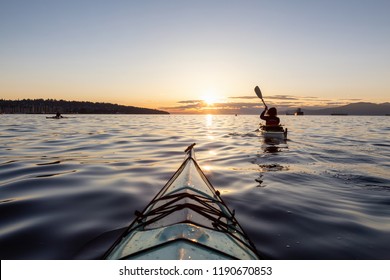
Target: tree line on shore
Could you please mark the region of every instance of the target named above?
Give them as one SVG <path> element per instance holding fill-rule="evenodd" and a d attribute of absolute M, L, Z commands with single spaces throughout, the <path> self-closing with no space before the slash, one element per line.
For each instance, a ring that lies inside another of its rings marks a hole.
<path fill-rule="evenodd" d="M 154 109 L 144 108 L 107 103 L 94 102 L 78 101 L 70 101 L 50 99 L 34 99 L 12 100 L 8 100 L 0 99 L 0 113 L 13 114 L 52 114 L 59 112 L 62 114 L 170 114 L 167 112 Z"/>

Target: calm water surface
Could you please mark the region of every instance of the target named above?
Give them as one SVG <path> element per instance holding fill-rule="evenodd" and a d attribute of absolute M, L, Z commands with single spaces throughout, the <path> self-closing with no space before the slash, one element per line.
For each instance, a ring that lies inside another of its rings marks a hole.
<path fill-rule="evenodd" d="M 198 162 L 231 209 L 235 209 L 238 220 L 264 256 L 271 259 L 390 259 L 390 117 L 318 116 L 281 116 L 282 121 L 289 129 L 288 142 L 266 142 L 256 130 L 259 122 L 258 116 L 191 116 L 171 115 L 167 116 L 119 115 L 75 115 L 65 119 L 47 119 L 41 115 L 0 115 L 0 259 L 99 259 L 119 234 L 133 219 L 135 210 L 142 210 L 178 168 L 184 157 L 183 149 L 195 141 Z"/>

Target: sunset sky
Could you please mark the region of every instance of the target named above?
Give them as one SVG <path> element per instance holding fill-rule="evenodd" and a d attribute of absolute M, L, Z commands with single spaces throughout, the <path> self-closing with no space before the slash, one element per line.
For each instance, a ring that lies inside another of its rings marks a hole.
<path fill-rule="evenodd" d="M 378 103 L 390 102 L 390 1 L 386 0 L 283 0 L 199 0 L 195 1 L 177 0 L 111 0 L 63 0 L 0 0 L 0 99 L 47 98 L 115 103 L 166 110 L 173 113 L 254 112 L 262 105 L 252 89 L 259 84 L 266 102 L 281 108 L 306 108 L 330 106 L 362 101 Z"/>

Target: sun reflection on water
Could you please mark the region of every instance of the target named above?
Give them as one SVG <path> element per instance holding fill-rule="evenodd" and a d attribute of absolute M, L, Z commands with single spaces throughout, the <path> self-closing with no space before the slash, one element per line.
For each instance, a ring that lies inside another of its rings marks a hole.
<path fill-rule="evenodd" d="M 213 125 L 213 115 L 209 114 L 207 115 L 206 116 L 206 120 L 205 118 L 206 122 L 206 127 L 209 127 Z"/>

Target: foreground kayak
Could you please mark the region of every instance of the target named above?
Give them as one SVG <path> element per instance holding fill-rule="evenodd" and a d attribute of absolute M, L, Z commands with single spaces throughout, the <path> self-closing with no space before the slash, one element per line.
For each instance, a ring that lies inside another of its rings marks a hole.
<path fill-rule="evenodd" d="M 108 251 L 105 255 L 106 259 L 202 259 L 260 259 L 256 249 L 234 217 L 234 211 L 231 212 L 221 198 L 219 192 L 215 190 L 200 168 L 195 159 L 193 148 L 194 144 L 186 149 L 187 157 L 173 176 L 156 196 L 146 207 L 142 213 L 136 212 L 136 219 Z"/>
<path fill-rule="evenodd" d="M 270 126 L 260 125 L 260 131 L 264 138 L 268 138 L 283 139 L 283 140 L 287 139 L 287 132 L 288 132 L 287 128 L 283 128 L 282 126 Z"/>

